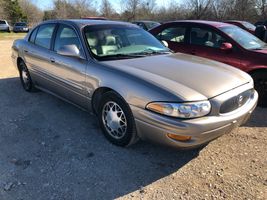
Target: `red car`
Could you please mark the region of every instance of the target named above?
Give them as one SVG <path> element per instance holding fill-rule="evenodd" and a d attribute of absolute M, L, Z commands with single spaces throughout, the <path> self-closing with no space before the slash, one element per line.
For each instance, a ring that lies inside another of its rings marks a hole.
<path fill-rule="evenodd" d="M 228 64 L 238 68 L 250 74 L 254 78 L 255 87 L 260 94 L 259 105 L 266 107 L 267 105 L 267 44 L 262 41 L 253 35 L 236 26 L 227 23 L 207 21 L 189 20 L 185 20 L 181 21 L 176 21 L 163 24 L 148 31 L 160 40 L 168 43 L 168 47 L 175 52 L 181 52 L 207 58 Z"/>
<path fill-rule="evenodd" d="M 249 32 L 254 35 L 255 34 L 256 26 L 250 23 L 251 22 L 243 21 L 233 20 L 229 20 L 224 22 L 227 23 L 235 25 Z"/>

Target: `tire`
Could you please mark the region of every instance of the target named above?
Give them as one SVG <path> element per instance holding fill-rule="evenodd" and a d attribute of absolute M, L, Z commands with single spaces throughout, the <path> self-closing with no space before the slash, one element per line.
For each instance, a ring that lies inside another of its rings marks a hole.
<path fill-rule="evenodd" d="M 29 92 L 33 92 L 36 91 L 36 90 L 33 84 L 30 74 L 26 65 L 23 61 L 20 61 L 19 64 L 19 70 L 20 80 L 23 87 L 25 91 Z"/>
<path fill-rule="evenodd" d="M 129 146 L 135 143 L 138 139 L 135 126 L 134 118 L 129 106 L 117 93 L 111 91 L 104 94 L 101 99 L 98 109 L 97 115 L 99 122 L 101 128 L 103 132 L 105 137 L 112 143 L 118 146 Z"/>
<path fill-rule="evenodd" d="M 263 71 L 259 71 L 251 74 L 252 77 L 254 81 L 254 86 L 257 91 L 259 94 L 258 106 L 263 107 L 267 107 L 267 70 Z"/>

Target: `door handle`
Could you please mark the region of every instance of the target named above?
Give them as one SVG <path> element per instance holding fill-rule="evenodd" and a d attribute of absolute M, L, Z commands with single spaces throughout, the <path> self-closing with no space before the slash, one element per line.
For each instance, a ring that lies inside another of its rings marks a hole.
<path fill-rule="evenodd" d="M 51 56 L 50 61 L 51 63 L 55 63 L 55 58 L 52 58 Z"/>
<path fill-rule="evenodd" d="M 26 49 L 23 50 L 25 51 L 23 52 L 28 53 L 28 50 Z"/>

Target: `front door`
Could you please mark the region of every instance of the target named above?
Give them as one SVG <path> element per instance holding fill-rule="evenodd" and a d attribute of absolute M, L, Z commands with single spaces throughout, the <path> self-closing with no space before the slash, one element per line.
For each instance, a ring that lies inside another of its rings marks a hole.
<path fill-rule="evenodd" d="M 56 84 L 55 87 L 56 93 L 58 93 L 63 97 L 75 103 L 84 108 L 88 108 L 88 97 L 87 92 L 85 86 L 85 73 L 88 62 L 85 58 L 85 54 L 80 40 L 74 28 L 70 26 L 62 24 L 58 28 L 55 38 L 55 42 L 53 46 L 53 50 L 50 58 L 50 62 L 54 65 L 50 69 L 50 73 L 53 74 L 53 77 Z M 58 52 L 59 49 L 67 45 L 74 45 L 78 48 L 80 53 L 80 57 L 76 57 L 61 55 Z"/>
<path fill-rule="evenodd" d="M 192 27 L 190 31 L 190 48 L 186 53 L 214 60 L 240 68 L 240 53 L 238 48 L 234 46 L 233 47 L 233 48 L 229 50 L 223 50 L 220 48 L 223 42 L 230 42 L 222 36 L 217 32 L 215 30 L 204 27 L 205 28 L 199 27 Z"/>

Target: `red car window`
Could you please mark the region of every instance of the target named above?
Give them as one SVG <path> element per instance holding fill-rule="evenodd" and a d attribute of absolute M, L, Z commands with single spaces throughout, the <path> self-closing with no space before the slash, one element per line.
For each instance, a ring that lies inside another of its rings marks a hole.
<path fill-rule="evenodd" d="M 190 38 L 190 42 L 191 44 L 204 46 L 216 48 L 220 48 L 221 44 L 226 41 L 222 36 L 216 33 L 216 32 L 209 29 L 201 28 L 200 28 L 195 27 L 191 29 Z"/>
<path fill-rule="evenodd" d="M 156 37 L 160 40 L 170 41 L 179 43 L 183 43 L 185 40 L 186 28 L 184 27 L 169 27 L 171 28 L 167 28 L 160 32 Z"/>

